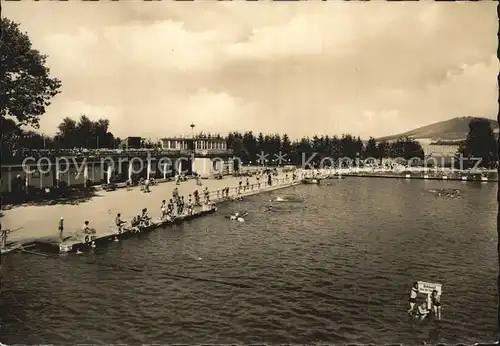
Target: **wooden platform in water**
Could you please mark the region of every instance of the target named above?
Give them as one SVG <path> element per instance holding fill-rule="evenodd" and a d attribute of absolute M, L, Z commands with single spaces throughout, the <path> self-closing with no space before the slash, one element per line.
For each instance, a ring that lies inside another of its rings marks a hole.
<path fill-rule="evenodd" d="M 117 233 L 115 230 L 106 234 L 93 237 L 83 234 L 70 237 L 61 242 L 46 240 L 38 240 L 34 242 L 36 248 L 43 252 L 54 253 L 68 253 L 85 252 L 95 248 L 99 248 L 111 243 L 147 233 L 159 228 L 163 228 L 198 218 L 215 212 L 218 209 L 214 207 L 213 208 L 194 213 L 191 215 L 184 215 L 176 217 L 170 221 L 166 220 L 154 220 L 149 226 L 138 229 L 124 229 L 122 233 Z"/>

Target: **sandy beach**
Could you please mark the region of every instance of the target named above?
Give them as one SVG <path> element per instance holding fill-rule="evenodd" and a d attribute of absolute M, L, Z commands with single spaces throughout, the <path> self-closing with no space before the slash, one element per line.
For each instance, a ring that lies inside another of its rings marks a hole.
<path fill-rule="evenodd" d="M 57 237 L 59 233 L 57 229 L 60 216 L 64 217 L 65 227 L 65 234 L 71 234 L 80 231 L 85 220 L 89 221 L 91 227 L 95 229 L 98 235 L 108 233 L 114 226 L 114 219 L 117 213 L 121 213 L 123 220 L 130 221 L 134 215 L 139 215 L 142 208 L 147 208 L 151 217 L 156 218 L 160 216 L 160 206 L 163 199 L 168 201 L 171 197 L 173 189 L 177 187 L 181 196 L 185 196 L 185 200 L 196 188 L 200 193 L 200 197 L 203 201 L 203 190 L 208 186 L 211 200 L 217 200 L 217 190 L 230 187 L 230 196 L 236 196 L 236 188 L 241 180 L 244 186 L 246 182 L 246 177 L 241 178 L 228 176 L 221 180 L 202 180 L 203 186 L 197 186 L 195 180 L 189 180 L 178 185 L 173 182 L 165 182 L 151 187 L 151 193 L 143 193 L 138 186 L 129 190 L 123 189 L 107 192 L 102 190 L 96 192 L 96 196 L 89 200 L 78 204 L 60 204 L 39 206 L 31 205 L 18 206 L 8 210 L 3 210 L 2 229 L 18 230 L 9 234 L 9 241 L 25 242 L 30 240 L 51 237 Z M 264 177 L 260 179 L 261 185 L 259 190 L 255 185 L 253 190 L 247 190 L 246 194 L 254 194 L 291 185 L 291 173 L 288 181 L 285 181 L 285 174 L 280 174 L 273 178 L 273 186 L 269 187 L 265 185 Z M 249 184 L 257 184 L 256 177 L 249 177 Z"/>

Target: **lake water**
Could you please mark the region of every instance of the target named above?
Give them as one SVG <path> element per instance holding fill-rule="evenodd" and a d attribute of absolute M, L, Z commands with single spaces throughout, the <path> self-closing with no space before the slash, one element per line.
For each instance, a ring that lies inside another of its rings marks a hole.
<path fill-rule="evenodd" d="M 245 201 L 222 206 L 217 214 L 179 227 L 156 231 L 140 238 L 127 240 L 91 254 L 46 258 L 25 254 L 14 254 L 2 260 L 3 289 L 0 305 L 0 341 L 8 344 L 17 343 L 204 343 L 310 343 L 314 342 L 355 343 L 466 343 L 496 340 L 497 326 L 496 184 L 348 178 L 332 182 L 329 186 L 305 185 L 251 197 Z M 415 280 L 443 283 L 443 320 L 440 326 L 411 324 L 406 315 L 409 288 Z M 463 194 L 459 199 L 440 198 L 428 191 L 437 188 L 460 188 Z M 250 212 L 245 223 L 230 222 L 223 216 L 238 210 Z M 265 212 L 270 199 L 279 196 L 290 198 L 295 202 L 273 202 L 274 211 Z M 214 280 L 219 282 L 195 280 L 175 275 Z M 244 287 L 234 287 L 223 283 L 239 283 Z"/>

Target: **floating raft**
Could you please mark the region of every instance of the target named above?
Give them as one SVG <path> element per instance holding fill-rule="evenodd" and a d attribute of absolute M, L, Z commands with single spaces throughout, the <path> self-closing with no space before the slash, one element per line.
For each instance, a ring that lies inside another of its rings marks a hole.
<path fill-rule="evenodd" d="M 51 253 L 70 253 L 85 252 L 95 248 L 99 248 L 111 243 L 137 236 L 141 234 L 147 233 L 159 228 L 162 228 L 198 218 L 206 215 L 215 213 L 217 209 L 216 207 L 211 207 L 213 208 L 188 215 L 177 216 L 171 220 L 155 220 L 150 222 L 150 225 L 140 228 L 131 228 L 133 229 L 124 228 L 121 233 L 113 232 L 95 237 L 91 235 L 79 235 L 80 239 L 67 239 L 62 242 L 48 241 L 36 241 L 32 243 L 35 247 L 41 251 Z"/>

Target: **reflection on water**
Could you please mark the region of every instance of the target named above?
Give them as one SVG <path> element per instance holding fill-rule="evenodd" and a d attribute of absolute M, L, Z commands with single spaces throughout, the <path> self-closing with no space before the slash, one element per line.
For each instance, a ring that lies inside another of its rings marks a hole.
<path fill-rule="evenodd" d="M 306 185 L 249 198 L 224 207 L 215 215 L 134 239 L 112 244 L 108 249 L 96 249 L 95 253 L 54 258 L 15 254 L 3 260 L 3 290 L 0 310 L 2 343 L 118 343 L 187 342 L 249 343 L 263 341 L 274 343 L 346 342 L 359 343 L 384 343 L 395 342 L 407 344 L 492 341 L 496 336 L 496 218 L 495 185 L 377 179 L 343 179 L 326 186 Z M 439 325 L 416 324 L 408 321 L 406 314 L 409 287 L 414 280 L 443 283 L 443 322 Z M 460 188 L 462 199 L 435 198 L 428 189 Z M 223 216 L 242 210 L 249 212 L 244 223 L 228 222 Z M 278 196 L 301 203 L 272 203 L 272 211 L 267 206 Z"/>

